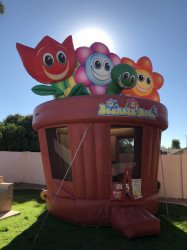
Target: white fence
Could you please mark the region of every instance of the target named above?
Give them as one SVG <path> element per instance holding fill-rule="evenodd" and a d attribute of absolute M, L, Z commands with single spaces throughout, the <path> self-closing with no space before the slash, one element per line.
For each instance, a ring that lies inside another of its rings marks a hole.
<path fill-rule="evenodd" d="M 161 183 L 161 187 L 159 195 L 162 197 L 164 197 L 166 193 L 166 197 L 171 198 L 180 198 L 187 199 L 187 154 L 182 154 L 180 155 L 161 155 L 160 162 L 159 166 L 158 179 Z M 165 182 L 165 186 L 164 185 Z"/>
<path fill-rule="evenodd" d="M 0 176 L 3 176 L 5 182 L 20 182 L 38 184 L 45 185 L 45 179 L 43 171 L 43 166 L 40 153 L 28 152 L 4 152 L 0 151 Z M 158 175 L 158 179 L 161 184 L 160 194 L 159 192 L 160 197 L 164 197 L 166 192 L 166 197 L 177 198 L 183 198 L 187 199 L 187 154 L 183 154 L 181 155 L 162 155 L 160 161 Z"/>
<path fill-rule="evenodd" d="M 41 154 L 36 152 L 6 152 L 0 151 L 0 176 L 3 176 L 4 180 L 4 182 L 21 182 L 28 183 L 45 185 L 45 181 L 42 162 L 41 158 Z"/>

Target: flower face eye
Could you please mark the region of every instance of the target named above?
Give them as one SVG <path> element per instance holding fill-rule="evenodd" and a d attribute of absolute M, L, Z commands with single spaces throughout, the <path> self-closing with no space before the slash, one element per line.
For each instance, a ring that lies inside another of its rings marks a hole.
<path fill-rule="evenodd" d="M 54 59 L 52 55 L 53 54 L 47 53 L 46 52 L 43 56 L 43 63 L 47 66 L 49 67 L 53 65 L 54 63 Z"/>
<path fill-rule="evenodd" d="M 145 75 L 142 74 L 138 75 L 138 77 L 139 81 L 143 82 L 144 80 L 144 76 Z"/>
<path fill-rule="evenodd" d="M 146 81 L 148 85 L 149 84 L 150 86 L 151 82 L 151 79 L 148 77 Z"/>
<path fill-rule="evenodd" d="M 123 77 L 125 80 L 129 79 L 130 75 L 129 72 L 125 72 L 123 75 Z"/>
<path fill-rule="evenodd" d="M 104 67 L 106 71 L 110 71 L 111 67 L 108 61 L 105 61 L 104 63 Z"/>
<path fill-rule="evenodd" d="M 93 64 L 96 69 L 100 69 L 102 66 L 102 64 L 100 60 L 99 59 L 95 59 Z"/>
<path fill-rule="evenodd" d="M 133 83 L 135 82 L 135 76 L 133 74 L 130 79 L 130 82 Z"/>
<path fill-rule="evenodd" d="M 61 64 L 65 64 L 66 62 L 66 56 L 64 52 L 62 51 L 58 51 L 56 55 L 56 57 L 59 63 Z"/>

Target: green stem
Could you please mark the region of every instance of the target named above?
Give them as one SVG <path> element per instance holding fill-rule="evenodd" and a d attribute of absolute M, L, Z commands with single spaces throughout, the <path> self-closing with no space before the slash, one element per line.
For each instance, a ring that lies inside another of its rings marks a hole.
<path fill-rule="evenodd" d="M 54 88 L 59 89 L 63 92 L 70 86 L 68 81 L 66 78 L 65 80 L 60 82 L 54 83 L 52 84 Z M 64 94 L 62 95 L 54 95 L 55 100 L 56 99 L 63 98 L 65 97 Z"/>
<path fill-rule="evenodd" d="M 68 81 L 66 80 L 63 81 L 55 83 L 53 83 L 54 86 L 59 89 L 63 91 L 63 92 L 70 86 Z"/>

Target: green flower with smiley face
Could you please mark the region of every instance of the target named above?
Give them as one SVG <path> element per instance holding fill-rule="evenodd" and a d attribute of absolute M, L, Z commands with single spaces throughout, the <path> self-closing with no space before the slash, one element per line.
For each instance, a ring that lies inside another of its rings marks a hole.
<path fill-rule="evenodd" d="M 106 94 L 120 94 L 122 90 L 127 90 L 132 88 L 136 85 L 137 79 L 137 74 L 134 68 L 131 66 L 127 64 L 119 64 L 115 66 L 114 66 L 111 72 L 112 83 L 109 84 L 106 91 Z"/>

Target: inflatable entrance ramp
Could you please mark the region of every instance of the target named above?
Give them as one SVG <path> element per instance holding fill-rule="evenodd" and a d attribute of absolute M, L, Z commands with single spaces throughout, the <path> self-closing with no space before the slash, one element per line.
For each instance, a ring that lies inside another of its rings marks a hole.
<path fill-rule="evenodd" d="M 141 207 L 137 206 L 133 207 L 117 207 L 113 209 L 112 215 L 112 219 L 111 224 L 112 222 L 112 227 L 117 230 L 128 238 L 132 238 L 151 235 L 158 235 L 160 232 L 160 220 L 154 216 L 145 209 Z"/>

